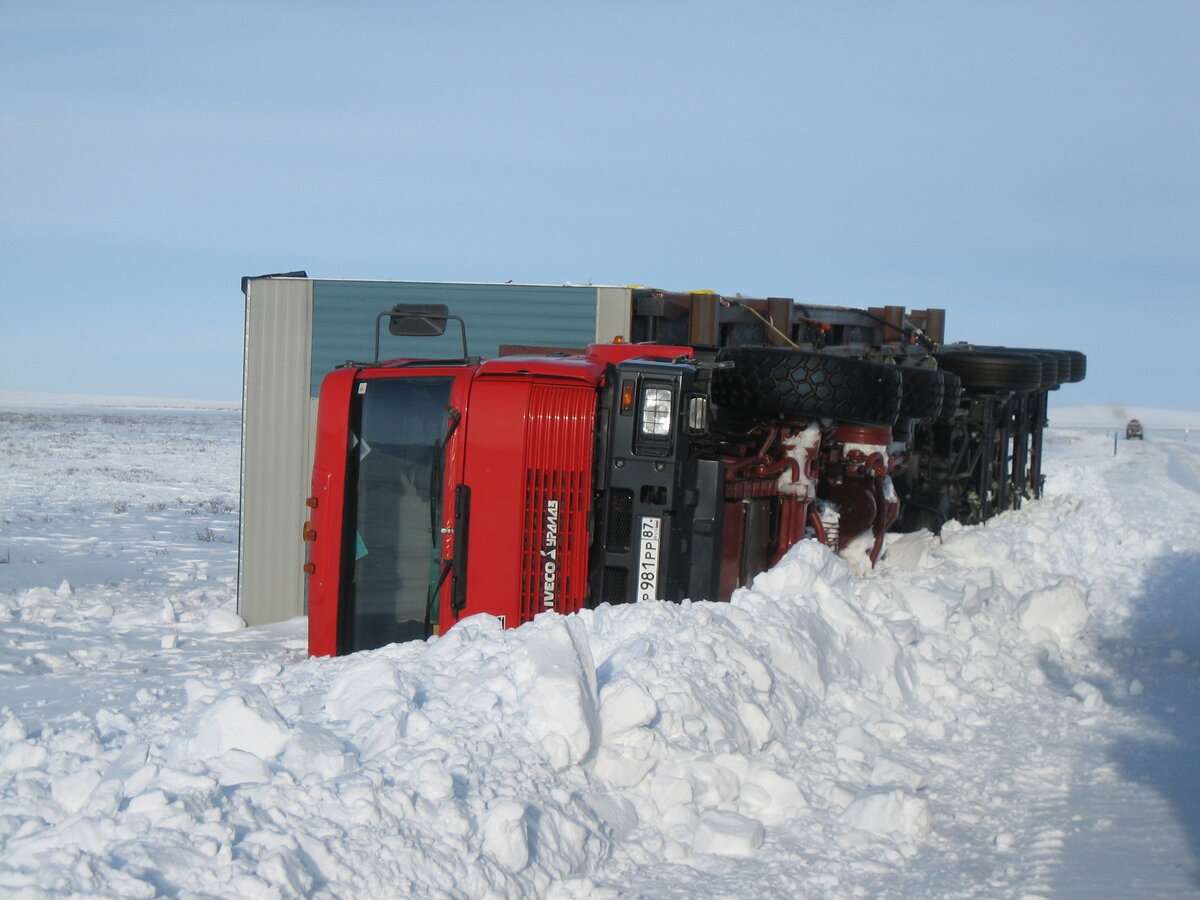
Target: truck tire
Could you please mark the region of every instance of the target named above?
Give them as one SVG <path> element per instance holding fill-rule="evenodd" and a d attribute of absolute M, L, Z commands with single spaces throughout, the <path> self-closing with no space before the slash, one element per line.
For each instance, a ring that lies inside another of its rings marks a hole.
<path fill-rule="evenodd" d="M 1078 351 L 1037 348 L 1002 348 L 1015 352 L 1053 355 L 1059 359 L 1059 374 L 1058 379 L 1060 384 L 1082 381 L 1086 374 L 1086 355 Z"/>
<path fill-rule="evenodd" d="M 1084 380 L 1087 368 L 1087 358 L 1085 354 L 1079 351 L 1065 350 L 1064 352 L 1072 359 L 1072 373 L 1069 382 L 1074 383 Z"/>
<path fill-rule="evenodd" d="M 943 377 L 944 394 L 938 417 L 938 421 L 947 421 L 952 418 L 958 409 L 962 392 L 962 385 L 960 377 L 956 374 L 948 370 L 940 370 Z"/>
<path fill-rule="evenodd" d="M 1043 366 L 1042 383 L 1041 388 L 1047 390 L 1057 390 L 1061 385 L 1059 359 L 1051 351 L 1037 350 L 1022 350 L 1021 353 L 1031 356 L 1040 360 Z"/>
<path fill-rule="evenodd" d="M 1072 360 L 1062 351 L 1039 348 L 975 345 L 974 351 L 992 352 L 1007 355 L 1018 354 L 1037 358 L 1042 362 L 1043 370 L 1041 388 L 1047 390 L 1057 390 L 1071 374 L 1073 367 Z"/>
<path fill-rule="evenodd" d="M 717 420 L 719 426 L 723 417 L 728 424 L 743 425 L 747 418 L 791 422 L 821 418 L 852 424 L 878 426 L 895 424 L 901 404 L 902 376 L 899 367 L 865 362 L 857 359 L 783 348 L 737 347 L 718 350 L 717 362 L 733 363 L 731 367 L 714 370 L 712 382 L 712 401 L 718 409 Z"/>
<path fill-rule="evenodd" d="M 1074 361 L 1068 352 L 1059 350 L 1047 350 L 1042 352 L 1053 354 L 1059 363 L 1058 380 L 1060 385 L 1065 384 L 1070 382 L 1074 371 Z"/>
<path fill-rule="evenodd" d="M 944 373 L 940 370 L 914 366 L 899 366 L 903 379 L 899 417 L 927 421 L 936 419 L 940 413 L 945 392 Z"/>
<path fill-rule="evenodd" d="M 1072 358 L 1066 351 L 1054 350 L 1046 350 L 1041 352 L 1052 354 L 1058 362 L 1058 382 L 1060 385 L 1070 382 L 1073 372 L 1074 364 Z"/>
<path fill-rule="evenodd" d="M 1037 390 L 1042 386 L 1043 370 L 1042 360 L 1028 355 L 997 351 L 948 351 L 936 354 L 939 366 L 958 375 L 964 389 L 1019 391 Z"/>

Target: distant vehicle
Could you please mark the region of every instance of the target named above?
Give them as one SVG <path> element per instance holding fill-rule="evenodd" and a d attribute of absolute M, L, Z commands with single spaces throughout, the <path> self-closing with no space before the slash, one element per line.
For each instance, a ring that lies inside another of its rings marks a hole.
<path fill-rule="evenodd" d="M 1135 418 L 1130 420 L 1127 424 L 1126 429 L 1126 439 L 1136 438 L 1140 439 L 1144 439 L 1143 431 L 1143 427 L 1139 420 Z"/>

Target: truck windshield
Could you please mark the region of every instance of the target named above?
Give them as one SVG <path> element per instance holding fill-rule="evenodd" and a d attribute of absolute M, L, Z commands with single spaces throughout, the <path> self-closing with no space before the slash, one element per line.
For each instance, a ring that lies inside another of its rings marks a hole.
<path fill-rule="evenodd" d="M 448 431 L 451 376 L 377 378 L 358 382 L 347 475 L 348 499 L 346 545 L 347 570 L 339 605 L 339 652 L 346 653 L 427 636 L 426 626 L 431 587 L 437 581 L 440 514 L 440 449 Z"/>

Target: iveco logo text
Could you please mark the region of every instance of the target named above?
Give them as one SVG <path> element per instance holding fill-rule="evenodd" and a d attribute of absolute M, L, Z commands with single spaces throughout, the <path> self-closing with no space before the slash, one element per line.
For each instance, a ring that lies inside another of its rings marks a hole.
<path fill-rule="evenodd" d="M 542 582 L 543 606 L 548 609 L 553 608 L 557 590 L 557 561 L 559 500 L 549 498 L 546 503 L 543 544 L 543 548 L 540 552 L 542 560 Z"/>

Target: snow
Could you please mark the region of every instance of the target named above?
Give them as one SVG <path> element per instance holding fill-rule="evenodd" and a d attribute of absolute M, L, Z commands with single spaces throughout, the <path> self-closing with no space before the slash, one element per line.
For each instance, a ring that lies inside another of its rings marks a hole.
<path fill-rule="evenodd" d="M 125 408 L 110 398 L 101 406 L 8 404 L 0 419 L 0 895 L 16 897 L 485 897 L 1140 898 L 1200 896 L 1200 781 L 1195 776 L 1200 725 L 1200 447 L 1175 420 L 1142 415 L 1148 438 L 1114 447 L 1109 419 L 1085 412 L 1047 432 L 1047 498 L 981 526 L 894 537 L 877 569 L 860 574 L 820 545 L 802 543 L 730 603 L 638 604 L 540 618 L 512 632 L 487 616 L 470 617 L 440 638 L 334 659 L 306 659 L 304 620 L 246 629 L 234 610 L 239 420 L 235 410 Z"/>

